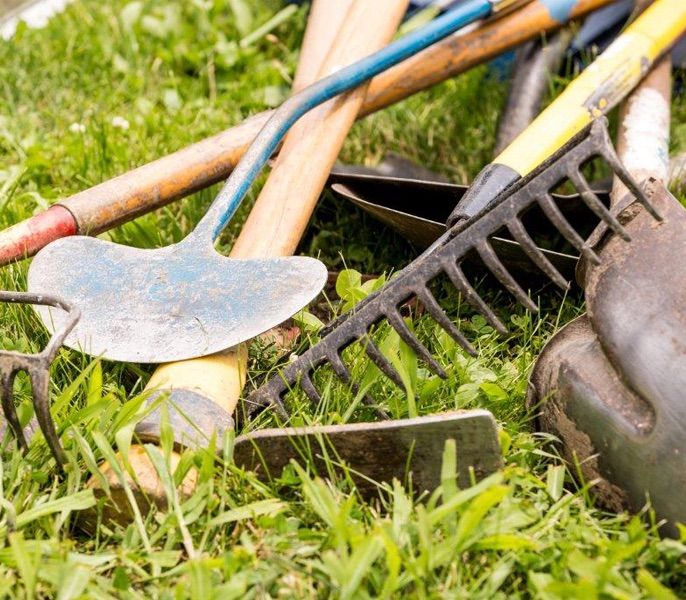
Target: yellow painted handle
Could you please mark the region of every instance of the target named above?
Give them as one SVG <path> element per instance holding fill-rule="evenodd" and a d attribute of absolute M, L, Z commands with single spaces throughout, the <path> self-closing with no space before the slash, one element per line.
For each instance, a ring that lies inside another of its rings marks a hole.
<path fill-rule="evenodd" d="M 595 118 L 606 113 L 614 107 L 636 86 L 658 57 L 666 51 L 686 29 L 686 0 L 658 0 L 638 18 L 578 77 L 567 88 L 561 95 L 542 112 L 538 118 L 495 159 L 494 163 L 511 168 L 521 176 L 525 176 L 579 132 Z"/>

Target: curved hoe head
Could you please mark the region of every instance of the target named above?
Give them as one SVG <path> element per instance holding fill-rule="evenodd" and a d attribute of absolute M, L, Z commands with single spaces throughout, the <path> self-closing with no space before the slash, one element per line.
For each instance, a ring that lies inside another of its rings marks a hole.
<path fill-rule="evenodd" d="M 58 295 L 81 310 L 81 319 L 64 344 L 93 355 L 119 361 L 152 363 L 176 361 L 214 353 L 239 344 L 279 324 L 300 310 L 321 291 L 328 275 L 324 265 L 316 259 L 303 257 L 239 260 L 221 256 L 212 248 L 198 248 L 196 244 L 182 243 L 155 250 L 137 249 L 83 236 L 59 239 L 45 247 L 33 260 L 28 274 L 28 288 L 32 291 Z M 62 315 L 45 307 L 36 307 L 41 318 L 50 331 L 61 325 Z"/>

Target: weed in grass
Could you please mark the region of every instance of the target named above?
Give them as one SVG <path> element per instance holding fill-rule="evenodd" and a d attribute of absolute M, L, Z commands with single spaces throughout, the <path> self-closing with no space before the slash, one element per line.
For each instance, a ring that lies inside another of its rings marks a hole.
<path fill-rule="evenodd" d="M 102 523 L 93 536 L 85 535 L 74 523 L 85 509 L 94 510 L 103 502 L 85 483 L 98 475 L 98 464 L 118 452 L 123 456 L 117 477 L 126 478 L 134 426 L 146 411 L 141 391 L 150 372 L 150 367 L 100 362 L 63 349 L 52 367 L 52 408 L 70 461 L 66 474 L 59 474 L 44 442 L 38 435 L 25 457 L 18 452 L 14 441 L 6 438 L 0 464 L 0 595 L 9 597 L 386 597 L 668 598 L 686 595 L 686 529 L 680 540 L 659 540 L 649 509 L 640 517 L 606 514 L 593 505 L 593 481 L 578 486 L 556 454 L 550 438 L 532 432 L 531 415 L 524 408 L 526 381 L 537 354 L 555 330 L 584 309 L 578 295 L 565 298 L 543 290 L 541 317 L 533 317 L 484 283 L 480 290 L 498 310 L 512 335 L 499 339 L 486 323 L 447 293 L 451 314 L 474 342 L 480 354 L 470 357 L 419 311 L 408 311 L 407 321 L 447 368 L 448 380 L 439 380 L 386 327 L 378 330 L 379 342 L 402 374 L 406 390 L 397 390 L 351 348 L 347 360 L 378 402 L 395 417 L 480 406 L 493 411 L 501 425 L 505 470 L 463 491 L 454 486 L 459 450 L 448 445 L 443 456 L 443 484 L 432 496 L 412 497 L 398 483 L 381 490 L 378 501 L 364 502 L 344 476 L 329 484 L 304 468 L 289 467 L 278 480 L 266 485 L 232 465 L 230 439 L 218 451 L 186 450 L 172 463 L 170 425 L 165 425 L 161 447 L 144 446 L 159 474 L 170 503 L 167 511 L 140 512 L 125 528 Z M 6 227 L 61 198 L 239 122 L 250 114 L 277 104 L 288 91 L 305 22 L 305 9 L 287 9 L 277 0 L 76 0 L 41 32 L 21 27 L 11 42 L 0 42 L 0 227 Z M 375 164 L 391 149 L 467 183 L 490 158 L 504 85 L 479 68 L 356 124 L 340 156 L 345 161 Z M 320 256 L 332 270 L 351 269 L 386 278 L 417 253 L 406 243 L 359 211 L 326 197 L 313 220 L 299 251 Z M 113 240 L 145 248 L 166 245 L 183 237 L 194 225 L 214 195 L 216 187 L 139 219 L 107 234 Z M 297 393 L 292 400 L 293 423 L 333 423 L 376 418 L 374 414 L 327 373 L 318 374 L 323 404 L 313 408 Z M 0 307 L 0 341 L 35 350 L 47 339 L 38 320 L 29 311 Z M 375 286 L 349 271 L 338 280 L 343 303 L 331 303 L 335 312 L 347 309 Z M 251 377 L 267 374 L 281 358 L 271 349 L 257 344 L 251 351 Z M 674 151 L 684 150 L 683 120 L 686 103 L 680 96 L 673 103 Z M 2 269 L 2 285 L 9 289 L 24 289 L 26 264 Z M 292 351 L 299 352 L 316 339 L 317 319 L 303 315 L 305 336 Z M 243 207 L 219 245 L 227 250 L 246 215 L 251 200 Z M 175 487 L 191 472 L 197 480 L 196 492 L 185 499 Z M 24 421 L 31 417 L 28 389 L 20 388 L 19 403 Z M 268 413 L 249 425 L 251 429 L 277 424 Z"/>

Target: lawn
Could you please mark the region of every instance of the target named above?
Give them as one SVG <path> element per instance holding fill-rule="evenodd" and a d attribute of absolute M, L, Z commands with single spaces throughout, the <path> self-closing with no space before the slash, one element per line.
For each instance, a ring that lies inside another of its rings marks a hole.
<path fill-rule="evenodd" d="M 556 328 L 583 311 L 583 298 L 577 291 L 563 298 L 547 289 L 540 294 L 541 315 L 533 316 L 494 290 L 484 290 L 510 325 L 511 336 L 502 340 L 481 318 L 458 306 L 462 326 L 478 341 L 479 358 L 471 358 L 440 333 L 435 345 L 450 372 L 447 381 L 438 380 L 409 357 L 413 385 L 410 399 L 389 385 L 379 385 L 383 405 L 396 418 L 457 409 L 487 407 L 498 418 L 505 469 L 464 491 L 447 485 L 436 496 L 414 498 L 399 484 L 380 493 L 379 499 L 365 503 L 345 478 L 328 483 L 295 466 L 270 486 L 231 466 L 229 441 L 217 454 L 187 449 L 176 472 L 169 471 L 170 435 L 159 448 L 148 447 L 162 474 L 179 482 L 190 468 L 198 471 L 198 488 L 188 500 L 169 491 L 169 510 L 143 513 L 127 527 L 103 524 L 93 536 L 77 528 L 79 510 L 94 509 L 95 497 L 87 484 L 98 464 L 118 450 L 126 456 L 134 425 L 142 417 L 141 393 L 153 369 L 129 364 L 104 363 L 63 348 L 52 368 L 51 406 L 71 463 L 65 475 L 60 475 L 42 437 L 36 436 L 25 456 L 8 437 L 3 444 L 0 464 L 0 593 L 3 597 L 410 597 L 668 598 L 686 596 L 686 529 L 681 540 L 659 539 L 656 520 L 647 506 L 641 515 L 610 514 L 595 505 L 592 480 L 581 484 L 571 476 L 576 467 L 563 464 L 550 438 L 537 433 L 525 405 L 527 379 L 537 355 Z M 41 31 L 20 28 L 12 41 L 0 41 L 0 227 L 4 228 L 45 208 L 55 201 L 228 127 L 263 109 L 277 105 L 287 96 L 307 15 L 300 8 L 281 26 L 242 48 L 235 44 L 266 21 L 282 6 L 275 0 L 78 0 Z M 507 86 L 484 66 L 355 124 L 340 159 L 372 166 L 391 149 L 461 182 L 468 182 L 491 157 L 497 121 Z M 298 252 L 320 257 L 331 270 L 353 269 L 361 273 L 388 276 L 417 252 L 398 237 L 382 229 L 362 213 L 325 196 Z M 106 235 L 112 240 L 142 247 L 162 246 L 185 236 L 217 192 L 215 187 L 113 230 Z M 3 305 L 0 309 L 0 339 L 4 349 L 38 351 L 48 340 L 31 310 Z M 351 408 L 344 394 L 331 387 L 316 409 L 304 402 L 293 402 L 293 423 L 340 423 L 374 418 L 365 408 Z M 678 95 L 673 103 L 673 151 L 686 151 L 686 100 Z M 273 348 L 252 347 L 249 367 L 258 376 L 272 369 L 283 358 Z M 2 269 L 2 289 L 25 289 L 27 262 Z M 29 382 L 20 376 L 15 384 L 23 421 L 31 417 Z M 221 248 L 229 248 L 250 206 L 244 206 L 221 239 Z M 364 293 L 348 270 L 339 288 L 352 296 Z M 291 351 L 300 351 L 316 338 L 309 330 Z M 263 416 L 249 427 L 275 425 L 272 417 Z M 413 322 L 415 329 L 431 327 L 421 316 Z M 552 82 L 551 95 L 563 88 L 564 80 Z M 360 376 L 374 377 L 359 364 Z"/>

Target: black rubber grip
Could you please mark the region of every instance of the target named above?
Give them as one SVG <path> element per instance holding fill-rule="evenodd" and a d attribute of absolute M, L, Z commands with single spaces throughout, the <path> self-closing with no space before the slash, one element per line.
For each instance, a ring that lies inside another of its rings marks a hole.
<path fill-rule="evenodd" d="M 493 202 L 499 194 L 521 178 L 520 174 L 510 167 L 501 164 L 491 163 L 484 168 L 477 176 L 474 181 L 448 218 L 447 225 L 451 227 L 460 221 L 470 219 Z"/>

